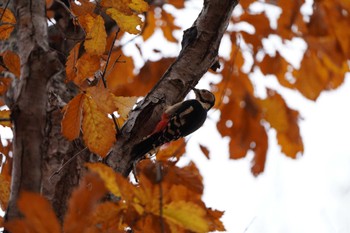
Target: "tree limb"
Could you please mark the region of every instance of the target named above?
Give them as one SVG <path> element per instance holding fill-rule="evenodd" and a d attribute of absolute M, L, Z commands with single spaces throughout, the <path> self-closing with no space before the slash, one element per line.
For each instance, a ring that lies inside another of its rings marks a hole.
<path fill-rule="evenodd" d="M 150 134 L 159 120 L 164 108 L 169 105 L 182 101 L 183 99 L 190 90 L 190 86 L 196 85 L 201 78 L 213 64 L 217 61 L 218 49 L 223 35 L 228 25 L 234 7 L 238 4 L 238 0 L 205 0 L 202 10 L 192 27 L 185 31 L 182 43 L 182 49 L 176 61 L 168 69 L 161 79 L 149 93 L 141 103 L 139 103 L 135 110 L 131 112 L 128 120 L 124 125 L 118 138 L 117 142 L 106 159 L 106 163 L 114 169 L 126 176 L 130 173 L 134 162 L 140 158 L 133 158 L 130 154 L 132 147 L 144 137 Z"/>

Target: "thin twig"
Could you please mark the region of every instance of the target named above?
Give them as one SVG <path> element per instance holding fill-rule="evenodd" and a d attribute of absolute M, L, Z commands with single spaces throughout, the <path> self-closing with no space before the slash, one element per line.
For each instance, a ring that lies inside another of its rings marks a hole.
<path fill-rule="evenodd" d="M 79 155 L 88 148 L 86 146 L 85 148 L 81 150 L 77 153 L 74 155 L 67 161 L 56 171 L 50 176 L 49 180 L 50 180 L 56 175 L 57 175 L 69 164 Z"/>
<path fill-rule="evenodd" d="M 107 85 L 105 76 L 106 72 L 111 56 L 112 50 L 114 46 L 116 40 L 119 32 L 120 31 L 119 27 L 115 34 L 115 37 L 113 39 L 110 50 L 109 51 L 106 63 L 104 70 L 102 74 L 102 80 L 105 88 L 107 88 Z M 118 60 L 120 57 L 120 56 L 116 59 Z"/>
<path fill-rule="evenodd" d="M 11 121 L 11 119 L 9 118 L 0 118 L 0 122 L 3 121 Z"/>
<path fill-rule="evenodd" d="M 10 0 L 8 0 L 6 3 L 2 13 L 0 17 L 0 22 L 1 22 L 5 12 L 8 7 Z"/>

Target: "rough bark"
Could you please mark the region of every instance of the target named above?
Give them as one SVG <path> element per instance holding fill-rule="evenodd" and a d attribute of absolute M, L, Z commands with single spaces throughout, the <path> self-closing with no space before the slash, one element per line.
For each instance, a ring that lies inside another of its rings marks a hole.
<path fill-rule="evenodd" d="M 18 28 L 17 35 L 17 41 L 18 51 L 21 61 L 21 75 L 20 80 L 14 92 L 14 103 L 11 107 L 12 117 L 14 124 L 14 148 L 11 191 L 10 201 L 6 215 L 7 220 L 20 216 L 15 203 L 21 190 L 24 190 L 36 192 L 40 192 L 41 188 L 42 168 L 42 159 L 46 152 L 46 148 L 43 142 L 45 138 L 46 122 L 47 116 L 46 112 L 47 98 L 47 86 L 49 79 L 56 72 L 58 72 L 57 65 L 58 65 L 55 54 L 49 51 L 47 36 L 47 30 L 45 6 L 45 1 L 34 1 L 23 0 L 14 2 L 14 8 L 17 15 Z"/>
<path fill-rule="evenodd" d="M 183 48 L 175 62 L 169 68 L 157 84 L 130 115 L 128 120 L 123 127 L 116 143 L 106 160 L 107 164 L 125 176 L 129 174 L 135 161 L 141 158 L 132 156 L 130 152 L 133 146 L 144 137 L 150 134 L 159 120 L 165 106 L 171 105 L 182 100 L 190 90 L 190 86 L 195 86 L 200 79 L 217 60 L 218 50 L 222 37 L 228 25 L 231 14 L 238 1 L 236 0 L 205 0 L 202 10 L 192 27 L 185 31 L 182 43 Z"/>

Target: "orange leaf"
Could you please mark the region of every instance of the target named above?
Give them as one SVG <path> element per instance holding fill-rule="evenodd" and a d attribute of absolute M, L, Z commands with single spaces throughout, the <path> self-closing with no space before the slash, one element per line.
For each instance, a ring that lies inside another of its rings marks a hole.
<path fill-rule="evenodd" d="M 0 118 L 4 120 L 2 120 L 0 121 L 0 125 L 10 127 L 12 126 L 11 121 L 11 119 L 10 114 L 11 114 L 10 110 L 0 110 Z"/>
<path fill-rule="evenodd" d="M 172 34 L 174 30 L 180 29 L 178 26 L 174 25 L 174 17 L 170 14 L 163 10 L 162 13 L 162 21 L 161 28 L 163 32 L 164 36 L 168 41 L 173 42 L 177 42 L 177 40 Z"/>
<path fill-rule="evenodd" d="M 137 34 L 140 32 L 137 28 L 140 24 L 141 28 L 143 23 L 140 17 L 135 14 L 128 15 L 124 14 L 118 10 L 114 8 L 110 8 L 105 12 L 109 15 L 116 21 L 118 25 L 121 29 L 122 30 L 132 34 Z"/>
<path fill-rule="evenodd" d="M 97 173 L 104 182 L 106 187 L 111 193 L 117 197 L 123 196 L 122 195 L 118 186 L 116 182 L 116 174 L 113 170 L 113 169 L 101 163 L 86 163 L 85 166 L 91 171 Z"/>
<path fill-rule="evenodd" d="M 303 145 L 299 130 L 298 123 L 298 112 L 292 110 L 288 108 L 282 97 L 278 94 L 271 90 L 268 90 L 268 98 L 260 101 L 261 106 L 264 114 L 264 118 L 270 123 L 271 127 L 275 128 L 277 132 L 277 136 L 278 142 L 281 146 L 283 153 L 292 158 L 296 158 L 297 154 L 303 152 Z"/>
<path fill-rule="evenodd" d="M 93 14 L 94 10 L 96 6 L 96 5 L 88 0 L 79 0 L 77 1 L 81 4 L 76 4 L 75 1 L 70 2 L 70 7 L 72 11 L 75 15 L 76 16 L 82 16 L 88 14 Z"/>
<path fill-rule="evenodd" d="M 209 152 L 208 148 L 202 145 L 200 145 L 200 148 L 203 153 L 208 160 L 209 158 Z"/>
<path fill-rule="evenodd" d="M 156 24 L 155 16 L 154 15 L 154 11 L 151 11 L 147 13 L 147 15 L 145 27 L 142 33 L 143 40 L 145 41 L 149 39 L 153 34 L 155 30 Z"/>
<path fill-rule="evenodd" d="M 99 177 L 94 174 L 88 173 L 83 179 L 80 184 L 78 188 L 73 191 L 70 199 L 68 205 L 68 209 L 64 221 L 63 230 L 65 233 L 69 233 L 84 232 L 84 229 L 91 224 L 90 216 L 93 214 L 99 200 L 106 194 L 107 190 L 102 181 Z"/>
<path fill-rule="evenodd" d="M 64 113 L 61 125 L 62 134 L 68 139 L 73 140 L 79 136 L 81 127 L 82 115 L 82 104 L 84 100 L 84 96 L 83 94 L 79 94 L 73 98 L 67 105 L 64 109 Z"/>
<path fill-rule="evenodd" d="M 108 118 L 106 114 L 100 111 L 95 101 L 91 98 L 87 97 L 88 98 L 84 98 L 83 105 L 83 119 L 82 123 L 83 137 L 85 143 L 89 150 L 101 156 L 101 157 L 105 157 L 115 141 L 116 141 L 116 133 L 114 125 L 112 120 Z"/>
<path fill-rule="evenodd" d="M 103 87 L 103 86 L 99 84 L 96 86 L 91 87 L 86 89 L 87 94 L 91 96 L 93 100 L 94 100 L 101 111 L 107 114 L 112 113 L 117 110 L 117 108 L 114 103 L 114 95 L 110 93 L 108 89 Z"/>
<path fill-rule="evenodd" d="M 76 76 L 73 81 L 78 85 L 79 85 L 88 78 L 94 76 L 95 72 L 97 72 L 100 68 L 100 59 L 99 57 L 95 55 L 91 55 L 87 53 L 84 53 L 78 60 L 76 64 Z"/>
<path fill-rule="evenodd" d="M 127 119 L 128 118 L 128 114 L 131 110 L 139 97 L 130 97 L 114 96 L 113 99 L 114 103 L 117 108 L 117 110 L 120 115 L 123 119 Z"/>
<path fill-rule="evenodd" d="M 16 22 L 15 16 L 13 14 L 8 8 L 7 10 L 6 8 L 5 13 L 3 8 L 0 8 L 0 15 L 2 15 L 2 17 L 0 27 L 0 40 L 5 40 L 9 38 L 11 34 L 14 29 Z"/>
<path fill-rule="evenodd" d="M 18 207 L 21 212 L 24 216 L 24 218 L 19 220 L 13 220 L 5 224 L 5 226 L 9 231 L 14 233 L 27 232 L 50 233 L 61 233 L 61 228 L 54 212 L 49 202 L 45 198 L 40 195 L 36 193 L 28 192 L 22 192 L 18 200 Z"/>
<path fill-rule="evenodd" d="M 87 33 L 86 38 L 84 45 L 87 52 L 88 53 L 92 55 L 101 55 L 104 53 L 106 45 L 106 41 L 107 35 L 105 30 L 104 21 L 102 17 L 98 15 L 94 17 L 89 14 L 87 14 L 79 18 L 79 20 L 82 24 L 84 28 L 86 33 Z"/>
<path fill-rule="evenodd" d="M 185 143 L 183 138 L 180 139 L 166 144 L 161 147 L 159 152 L 156 155 L 157 160 L 161 161 L 165 161 L 169 159 L 170 158 L 174 157 L 178 160 L 185 152 L 185 147 L 186 143 Z"/>
<path fill-rule="evenodd" d="M 72 81 L 75 79 L 77 71 L 76 64 L 79 56 L 79 52 L 81 44 L 82 43 L 77 43 L 71 50 L 69 53 L 69 55 L 66 62 L 66 67 L 67 81 Z"/>
<path fill-rule="evenodd" d="M 11 51 L 7 50 L 3 55 L 3 58 L 5 65 L 8 69 L 8 70 L 19 78 L 20 76 L 20 60 L 19 56 L 15 53 Z"/>
<path fill-rule="evenodd" d="M 203 207 L 191 202 L 180 201 L 176 202 L 172 202 L 163 206 L 163 215 L 164 219 L 166 219 L 169 224 L 175 224 L 180 226 L 185 229 L 195 232 L 209 232 L 209 227 L 208 222 L 206 219 L 206 211 Z"/>
<path fill-rule="evenodd" d="M 1 174 L 0 175 L 0 206 L 2 210 L 6 210 L 10 195 L 10 180 L 5 175 Z M 1 156 L 0 158 L 2 159 Z"/>

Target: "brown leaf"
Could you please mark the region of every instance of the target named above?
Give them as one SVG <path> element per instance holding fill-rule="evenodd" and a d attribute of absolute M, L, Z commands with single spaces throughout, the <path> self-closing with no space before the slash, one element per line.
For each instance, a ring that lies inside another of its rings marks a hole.
<path fill-rule="evenodd" d="M 202 145 L 200 145 L 200 148 L 203 153 L 208 160 L 209 158 L 209 152 L 208 148 Z"/>
<path fill-rule="evenodd" d="M 157 160 L 161 161 L 165 161 L 171 158 L 175 157 L 177 161 L 185 152 L 185 142 L 183 138 L 180 139 L 169 143 L 168 143 L 162 146 L 156 155 Z"/>
<path fill-rule="evenodd" d="M 173 42 L 177 42 L 177 39 L 173 36 L 172 32 L 181 28 L 175 25 L 174 24 L 174 17 L 170 14 L 163 10 L 162 9 L 161 16 L 161 29 L 163 32 L 164 36 L 168 41 Z"/>
<path fill-rule="evenodd" d="M 74 190 L 69 201 L 68 205 L 68 209 L 66 215 L 64 219 L 63 229 L 65 233 L 69 233 L 84 232 L 85 227 L 91 225 L 91 221 L 90 216 L 94 214 L 94 211 L 97 205 L 99 200 L 106 194 L 107 190 L 102 180 L 96 175 L 89 173 L 83 179 L 80 184 L 78 188 Z"/>
<path fill-rule="evenodd" d="M 289 109 L 286 104 L 282 97 L 277 93 L 271 90 L 268 90 L 268 98 L 260 101 L 260 104 L 265 118 L 276 131 L 279 145 L 281 145 L 282 152 L 286 154 L 288 157 L 295 158 L 299 153 L 303 153 L 303 145 L 299 130 L 298 121 L 298 112 L 293 110 Z"/>
<path fill-rule="evenodd" d="M 67 105 L 63 110 L 64 112 L 63 118 L 61 124 L 61 128 L 63 136 L 70 140 L 73 140 L 79 136 L 81 127 L 82 115 L 82 106 L 84 99 L 84 94 L 79 94 L 73 98 Z"/>
<path fill-rule="evenodd" d="M 15 53 L 9 50 L 7 50 L 7 51 L 3 53 L 3 58 L 5 65 L 9 71 L 15 75 L 15 76 L 19 78 L 20 76 L 20 60 L 19 56 Z"/>
<path fill-rule="evenodd" d="M 61 228 L 54 212 L 49 202 L 43 197 L 36 193 L 26 192 L 22 192 L 18 200 L 18 207 L 21 212 L 25 218 L 12 220 L 4 224 L 8 231 L 15 233 L 27 232 L 50 233 L 61 233 Z"/>
<path fill-rule="evenodd" d="M 154 10 L 150 10 L 152 11 L 147 12 L 145 24 L 145 27 L 142 33 L 143 40 L 145 41 L 149 39 L 153 34 L 155 30 L 156 26 L 156 20 L 154 14 Z"/>

